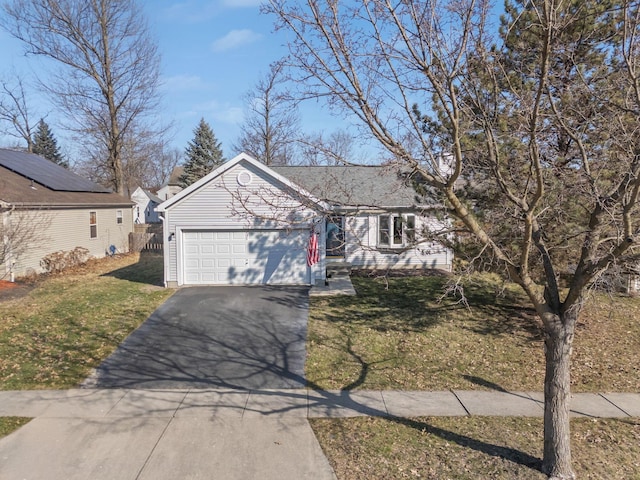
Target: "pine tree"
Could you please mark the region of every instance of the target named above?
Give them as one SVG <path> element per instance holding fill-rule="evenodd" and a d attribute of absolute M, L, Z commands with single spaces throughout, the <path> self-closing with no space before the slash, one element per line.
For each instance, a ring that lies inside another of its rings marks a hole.
<path fill-rule="evenodd" d="M 41 156 L 63 167 L 68 168 L 68 163 L 64 159 L 58 148 L 57 142 L 47 123 L 42 119 L 40 119 L 35 134 L 34 133 L 32 152 Z"/>
<path fill-rule="evenodd" d="M 225 161 L 221 147 L 221 143 L 217 141 L 214 133 L 208 123 L 202 118 L 198 126 L 194 131 L 194 136 L 193 140 L 189 142 L 185 151 L 186 155 L 186 161 L 182 175 L 179 180 L 180 184 L 183 188 L 188 186 L 195 182 L 209 173 Z"/>

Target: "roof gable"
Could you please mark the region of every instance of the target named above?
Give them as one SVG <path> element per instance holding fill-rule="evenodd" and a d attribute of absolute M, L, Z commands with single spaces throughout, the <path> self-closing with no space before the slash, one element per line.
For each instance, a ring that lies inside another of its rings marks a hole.
<path fill-rule="evenodd" d="M 144 201 L 148 200 L 154 203 L 158 204 L 162 203 L 162 200 L 151 192 L 147 190 L 145 190 L 141 187 L 137 187 L 135 191 L 131 195 L 131 199 L 135 201 Z"/>
<path fill-rule="evenodd" d="M 313 195 L 301 187 L 262 163 L 244 153 L 242 153 L 227 161 L 204 177 L 162 203 L 157 207 L 157 211 L 163 212 L 187 198 L 230 170 L 240 163 L 245 162 L 254 169 L 258 170 L 263 174 L 276 182 L 281 184 L 307 199 L 312 203 L 319 205 L 324 205 L 324 203 Z"/>

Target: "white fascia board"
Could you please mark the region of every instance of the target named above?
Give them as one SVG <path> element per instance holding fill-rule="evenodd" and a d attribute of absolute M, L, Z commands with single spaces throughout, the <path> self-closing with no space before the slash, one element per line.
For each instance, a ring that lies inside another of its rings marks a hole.
<path fill-rule="evenodd" d="M 242 153 L 224 163 L 207 175 L 156 207 L 156 212 L 164 212 L 173 205 L 211 181 L 223 174 L 243 161 L 248 163 L 297 192 L 325 210 L 331 208 L 328 204 L 316 198 L 310 193 L 288 179 L 277 173 L 264 164 L 258 161 L 245 153 Z"/>

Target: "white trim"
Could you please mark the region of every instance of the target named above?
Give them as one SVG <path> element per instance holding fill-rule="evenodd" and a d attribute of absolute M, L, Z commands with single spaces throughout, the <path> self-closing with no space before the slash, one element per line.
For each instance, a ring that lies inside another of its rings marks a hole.
<path fill-rule="evenodd" d="M 252 183 L 253 178 L 250 172 L 245 170 L 238 173 L 237 178 L 236 177 L 237 183 L 241 186 L 246 186 Z"/>
<path fill-rule="evenodd" d="M 207 175 L 156 207 L 156 212 L 162 212 L 166 211 L 181 200 L 223 174 L 241 162 L 244 161 L 292 189 L 310 200 L 324 209 L 331 208 L 327 204 L 291 181 L 245 153 L 242 153 L 224 163 L 216 169 Z"/>
<path fill-rule="evenodd" d="M 200 231 L 223 232 L 243 232 L 248 235 L 251 232 L 287 232 L 289 229 L 277 228 L 250 229 L 242 228 L 215 227 L 199 225 L 184 225 L 176 227 L 174 239 L 176 243 L 176 269 L 176 278 L 177 286 L 180 287 L 187 285 L 184 276 L 184 244 L 185 246 L 184 235 L 185 231 Z M 309 279 L 307 284 L 313 286 L 316 271 L 315 266 L 309 266 L 305 263 L 306 273 L 305 277 Z M 311 226 L 307 225 L 303 228 L 294 228 L 290 229 L 290 233 L 297 232 L 301 234 L 309 230 Z M 324 259 L 324 253 L 321 249 L 321 254 L 320 261 L 317 265 L 319 266 Z"/>
<path fill-rule="evenodd" d="M 176 243 L 176 262 L 177 274 L 176 279 L 179 287 L 180 286 L 184 285 L 184 269 L 183 262 L 184 258 L 183 245 L 183 227 L 176 227 L 176 232 L 175 230 L 174 240 Z"/>

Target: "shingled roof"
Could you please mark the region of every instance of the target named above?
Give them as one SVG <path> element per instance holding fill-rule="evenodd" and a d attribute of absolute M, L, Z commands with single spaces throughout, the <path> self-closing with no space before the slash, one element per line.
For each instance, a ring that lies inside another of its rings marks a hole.
<path fill-rule="evenodd" d="M 308 191 L 318 198 L 336 206 L 352 207 L 406 208 L 431 205 L 431 203 L 420 197 L 406 180 L 400 177 L 395 169 L 382 166 L 272 166 L 271 169 Z"/>
<path fill-rule="evenodd" d="M 35 207 L 39 208 L 54 207 L 90 207 L 113 206 L 128 207 L 133 204 L 128 199 L 71 172 L 38 155 L 6 149 L 0 149 L 0 201 L 17 207 Z"/>

